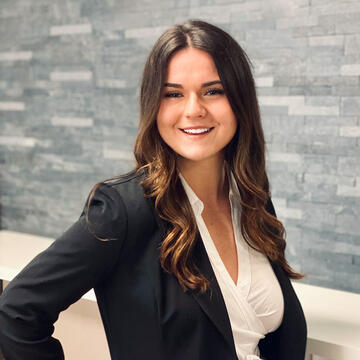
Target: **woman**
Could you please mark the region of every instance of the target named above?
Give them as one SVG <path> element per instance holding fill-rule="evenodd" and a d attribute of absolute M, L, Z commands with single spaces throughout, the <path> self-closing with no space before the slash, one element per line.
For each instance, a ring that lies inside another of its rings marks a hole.
<path fill-rule="evenodd" d="M 45 251 L 37 257 L 8 285 L 0 299 L 1 347 L 7 360 L 28 359 L 63 359 L 61 344 L 51 336 L 58 314 L 94 286 L 111 353 L 112 359 L 214 359 L 218 360 L 237 359 L 295 360 L 305 358 L 306 324 L 302 310 L 288 278 L 298 279 L 303 276 L 291 270 L 284 256 L 285 243 L 283 225 L 276 219 L 269 193 L 269 185 L 265 170 L 264 141 L 253 78 L 246 55 L 237 43 L 221 29 L 202 21 L 190 21 L 167 30 L 158 40 L 148 57 L 143 74 L 140 99 L 140 127 L 135 146 L 136 169 L 129 174 L 100 183 L 95 186 L 78 221 Z"/>

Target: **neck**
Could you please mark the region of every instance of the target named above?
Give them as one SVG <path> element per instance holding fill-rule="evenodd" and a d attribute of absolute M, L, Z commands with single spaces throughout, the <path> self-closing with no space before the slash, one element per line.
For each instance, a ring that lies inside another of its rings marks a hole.
<path fill-rule="evenodd" d="M 225 162 L 223 158 L 219 159 L 207 159 L 201 162 L 198 162 L 185 159 L 178 159 L 177 166 L 183 177 L 201 201 L 206 205 L 215 205 L 221 202 L 228 197 L 228 182 L 226 174 Z"/>

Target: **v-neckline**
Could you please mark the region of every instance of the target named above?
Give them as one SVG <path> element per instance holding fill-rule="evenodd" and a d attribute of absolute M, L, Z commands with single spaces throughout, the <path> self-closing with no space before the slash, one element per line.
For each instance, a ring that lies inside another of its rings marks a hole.
<path fill-rule="evenodd" d="M 235 228 L 234 220 L 235 220 L 234 214 L 234 210 L 233 205 L 231 199 L 229 199 L 231 208 L 231 217 L 234 236 L 235 244 L 237 259 L 237 279 L 235 283 L 227 269 L 217 249 L 209 231 L 203 218 L 201 214 L 199 216 L 200 220 L 203 224 L 203 228 L 206 233 L 207 238 L 211 240 L 208 243 L 211 248 L 211 253 L 215 256 L 215 260 L 218 265 L 221 269 L 222 274 L 226 274 L 225 276 L 227 280 L 226 280 L 235 290 L 239 290 L 239 280 L 240 276 L 239 265 L 240 258 L 239 249 L 240 243 L 239 245 L 239 240 L 236 233 Z M 210 257 L 210 261 L 212 262 L 213 257 Z"/>
<path fill-rule="evenodd" d="M 213 240 L 202 216 L 202 212 L 204 208 L 204 204 L 197 196 L 180 173 L 179 175 L 192 207 L 194 208 L 195 216 L 201 224 L 201 226 L 206 236 L 201 236 L 203 242 L 209 256 L 210 262 L 216 267 L 220 267 L 221 276 L 224 276 L 223 280 L 236 292 L 240 291 L 247 298 L 249 294 L 251 281 L 250 255 L 248 246 L 243 247 L 240 243 L 241 241 L 245 242 L 242 238 L 241 234 L 237 229 L 240 225 L 238 222 L 238 218 L 234 216 L 234 212 L 238 210 L 237 205 L 233 206 L 233 200 L 235 195 L 233 191 L 234 181 L 233 176 L 230 172 L 228 177 L 229 185 L 229 197 L 231 209 L 231 216 L 236 248 L 237 258 L 237 279 L 236 284 L 233 280 L 223 262 Z M 240 261 L 246 261 L 248 269 L 246 270 L 247 278 L 241 281 Z M 243 258 L 243 254 L 240 254 L 240 245 L 246 251 L 246 259 Z"/>
<path fill-rule="evenodd" d="M 227 281 L 231 283 L 231 286 L 237 288 L 237 284 L 239 283 L 239 254 L 237 241 L 235 229 L 234 224 L 233 207 L 229 198 L 230 205 L 231 223 L 235 243 L 236 261 L 236 283 L 227 269 L 223 260 L 218 250 L 207 226 L 204 218 L 201 213 L 199 216 L 203 226 L 203 228 L 206 233 L 206 237 L 210 240 L 208 242 L 211 248 L 211 251 L 215 257 L 216 262 L 221 268 L 223 274 L 226 274 Z"/>

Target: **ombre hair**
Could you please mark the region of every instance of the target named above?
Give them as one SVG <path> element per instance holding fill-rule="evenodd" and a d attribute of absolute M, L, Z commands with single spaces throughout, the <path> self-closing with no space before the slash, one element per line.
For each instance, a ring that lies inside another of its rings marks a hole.
<path fill-rule="evenodd" d="M 169 61 L 176 52 L 189 47 L 205 51 L 212 57 L 228 100 L 238 123 L 236 134 L 225 149 L 225 160 L 229 169 L 234 175 L 241 198 L 242 211 L 240 217 L 241 232 L 245 240 L 251 247 L 267 256 L 273 261 L 279 263 L 290 278 L 299 280 L 303 275 L 294 271 L 285 259 L 285 231 L 281 222 L 267 211 L 267 206 L 270 200 L 269 183 L 265 167 L 265 144 L 254 80 L 252 74 L 250 61 L 242 48 L 228 33 L 215 26 L 200 20 L 190 20 L 182 24 L 174 25 L 163 33 L 153 47 L 146 61 L 142 77 L 140 96 L 140 123 L 134 150 L 136 162 L 135 171 L 142 171 L 145 175 L 142 184 L 145 196 L 154 197 L 156 213 L 167 223 L 166 233 L 160 248 L 160 262 L 163 269 L 176 277 L 183 288 L 205 291 L 209 285 L 209 281 L 199 272 L 193 254 L 195 244 L 199 237 L 195 218 L 179 178 L 176 165 L 176 154 L 162 139 L 157 128 L 157 116 L 159 109 Z M 93 188 L 93 194 L 100 183 Z"/>

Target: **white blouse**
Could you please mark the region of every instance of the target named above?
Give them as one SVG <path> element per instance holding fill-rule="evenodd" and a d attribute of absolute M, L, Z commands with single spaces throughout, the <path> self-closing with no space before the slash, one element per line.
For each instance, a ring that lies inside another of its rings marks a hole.
<path fill-rule="evenodd" d="M 236 285 L 224 265 L 201 215 L 204 207 L 202 202 L 187 183 L 181 173 L 179 175 L 195 216 L 199 231 L 224 299 L 231 325 L 238 360 L 254 360 L 259 359 L 260 352 L 257 344 L 267 333 L 276 330 L 282 322 L 284 307 L 283 295 L 280 286 L 267 257 L 261 253 L 251 248 L 243 239 L 240 228 L 240 220 L 241 206 L 239 200 L 240 196 L 232 172 L 231 175 L 229 195 L 231 207 L 232 219 L 238 259 L 238 277 Z"/>

